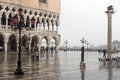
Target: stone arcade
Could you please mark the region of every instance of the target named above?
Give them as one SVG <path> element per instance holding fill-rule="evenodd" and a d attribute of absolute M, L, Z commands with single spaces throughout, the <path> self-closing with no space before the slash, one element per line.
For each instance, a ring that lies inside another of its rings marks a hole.
<path fill-rule="evenodd" d="M 22 50 L 23 52 L 27 50 L 31 51 L 31 48 L 37 47 L 39 52 L 40 52 L 40 48 L 44 45 L 41 44 L 45 43 L 47 45 L 44 47 L 48 47 L 48 51 L 53 43 L 54 43 L 54 46 L 57 52 L 59 50 L 58 48 L 60 41 L 60 34 L 58 32 L 59 23 L 60 7 L 60 1 L 58 0 L 44 0 L 46 1 L 41 0 L 37 1 L 21 0 L 17 1 L 19 0 L 0 0 L 0 45 L 1 51 L 3 47 L 3 52 L 14 52 L 18 51 L 18 31 L 14 31 L 13 29 L 15 26 L 13 25 L 12 27 L 11 20 L 13 16 L 18 15 L 18 9 L 22 9 L 24 13 L 23 12 L 24 17 L 24 21 L 25 25 L 29 28 L 31 28 L 31 30 L 26 30 L 23 28 L 21 36 L 22 36 Z"/>

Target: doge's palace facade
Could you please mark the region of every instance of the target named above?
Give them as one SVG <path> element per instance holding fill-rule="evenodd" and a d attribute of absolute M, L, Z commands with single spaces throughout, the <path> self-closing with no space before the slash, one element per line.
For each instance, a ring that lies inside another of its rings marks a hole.
<path fill-rule="evenodd" d="M 49 50 L 51 46 L 51 45 L 55 47 L 56 51 L 58 51 L 60 40 L 60 35 L 58 32 L 59 25 L 60 21 L 59 22 L 60 10 L 60 0 L 0 0 L 0 47 L 2 51 L 2 48 L 4 52 L 14 52 L 18 51 L 19 41 L 18 35 L 18 31 L 14 31 L 14 30 L 16 26 L 12 24 L 11 19 L 16 15 L 18 15 L 18 10 L 21 9 L 23 10 L 23 18 L 24 24 L 26 27 L 24 28 L 30 28 L 30 30 L 27 30 L 23 28 L 21 33 L 22 39 L 22 51 L 29 50 L 30 52 L 32 48 L 37 48 L 37 49 L 40 53 L 40 50 L 42 46 L 46 46 Z"/>

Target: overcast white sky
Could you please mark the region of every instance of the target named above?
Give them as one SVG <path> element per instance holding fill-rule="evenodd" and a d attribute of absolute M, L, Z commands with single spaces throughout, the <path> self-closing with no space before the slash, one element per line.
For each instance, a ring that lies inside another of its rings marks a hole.
<path fill-rule="evenodd" d="M 64 41 L 67 40 L 69 41 L 69 46 L 81 46 L 80 40 L 84 37 L 90 44 L 90 45 L 94 45 L 96 46 L 104 44 L 107 44 L 107 16 L 105 12 L 106 11 L 108 6 L 113 5 L 116 13 L 114 14 L 113 15 L 112 29 L 113 29 L 112 39 L 114 40 L 118 40 L 120 41 L 120 8 L 120 0 L 61 0 L 61 6 L 60 23 L 59 32 L 61 35 L 61 44 L 59 45 L 64 45 Z"/>

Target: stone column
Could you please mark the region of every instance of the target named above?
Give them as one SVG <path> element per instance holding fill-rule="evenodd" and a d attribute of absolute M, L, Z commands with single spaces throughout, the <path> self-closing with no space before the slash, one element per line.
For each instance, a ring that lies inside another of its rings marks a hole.
<path fill-rule="evenodd" d="M 31 29 L 31 19 L 29 19 L 29 26 Z"/>
<path fill-rule="evenodd" d="M 45 29 L 46 25 L 46 19 L 44 17 L 43 25 L 43 29 L 45 32 L 46 27 Z"/>
<path fill-rule="evenodd" d="M 52 24 L 52 30 L 54 33 L 54 24 Z"/>
<path fill-rule="evenodd" d="M 50 33 L 51 26 L 52 28 L 51 18 L 49 18 L 48 21 L 48 30 Z"/>
<path fill-rule="evenodd" d="M 37 19 L 35 19 L 35 23 L 34 28 L 36 30 L 34 30 L 36 33 L 37 29 L 36 27 L 37 27 L 36 23 Z"/>
<path fill-rule="evenodd" d="M 8 29 L 8 13 L 6 13 L 6 27 L 4 28 Z"/>
<path fill-rule="evenodd" d="M 48 49 L 48 53 L 50 53 L 50 43 L 48 43 L 47 46 Z"/>
<path fill-rule="evenodd" d="M 39 31 L 40 31 L 42 26 L 42 22 L 40 22 L 39 27 Z"/>
<path fill-rule="evenodd" d="M 58 26 L 56 26 L 56 31 L 58 34 Z"/>
<path fill-rule="evenodd" d="M 24 22 L 26 26 L 26 20 L 27 18 L 25 14 L 24 18 Z"/>
<path fill-rule="evenodd" d="M 107 53 L 108 51 L 107 57 L 110 58 L 111 58 L 112 46 L 112 16 L 115 12 L 113 10 L 112 6 L 109 6 L 107 11 L 104 12 L 107 14 L 108 18 L 108 43 L 107 44 L 108 48 Z"/>
<path fill-rule="evenodd" d="M 48 52 L 46 52 L 46 58 L 47 64 L 50 60 L 50 43 L 48 42 L 47 44 Z"/>
<path fill-rule="evenodd" d="M 17 39 L 17 53 L 19 49 L 18 50 L 19 45 L 19 41 Z"/>
<path fill-rule="evenodd" d="M 43 23 L 43 29 L 45 32 L 45 23 Z"/>
<path fill-rule="evenodd" d="M 55 51 L 55 53 L 58 53 L 59 51 L 59 44 L 56 44 Z"/>
<path fill-rule="evenodd" d="M 4 46 L 5 50 L 4 52 L 7 53 L 7 45 L 8 41 L 6 40 L 4 40 L 4 41 L 5 46 L 4 44 L 5 48 Z"/>
<path fill-rule="evenodd" d="M 56 31 L 58 34 L 58 26 L 60 25 L 59 20 L 59 18 L 56 23 Z"/>
<path fill-rule="evenodd" d="M 38 53 L 40 53 L 41 47 L 41 42 L 39 42 L 38 45 Z"/>
<path fill-rule="evenodd" d="M 47 26 L 48 28 L 48 32 L 50 32 L 50 26 L 49 22 Z"/>
<path fill-rule="evenodd" d="M 29 52 L 31 52 L 31 37 L 29 40 Z"/>

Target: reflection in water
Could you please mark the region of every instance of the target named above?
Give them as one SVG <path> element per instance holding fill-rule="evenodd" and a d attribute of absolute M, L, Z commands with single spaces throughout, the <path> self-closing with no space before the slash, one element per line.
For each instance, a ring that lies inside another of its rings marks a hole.
<path fill-rule="evenodd" d="M 7 54 L 6 52 L 3 58 L 4 58 L 3 61 L 4 59 L 3 63 L 4 61 L 3 66 L 8 66 Z M 7 67 L 3 67 L 3 69 L 6 73 L 8 68 Z M 4 75 L 7 75 L 5 72 Z"/>
<path fill-rule="evenodd" d="M 23 79 L 24 75 L 15 75 L 15 77 L 14 75 L 15 79 Z"/>
<path fill-rule="evenodd" d="M 67 54 L 68 56 L 67 52 L 69 51 L 66 51 L 64 52 L 65 64 L 68 64 L 68 60 L 67 62 L 68 57 Z"/>
<path fill-rule="evenodd" d="M 118 80 L 119 76 L 120 62 L 111 61 L 113 62 L 111 63 L 107 62 L 109 61 L 102 62 L 104 61 L 99 62 L 100 66 L 99 65 L 98 64 L 98 59 L 97 61 L 98 55 L 98 53 L 94 52 L 89 52 L 87 57 L 87 54 L 85 57 L 85 58 L 87 66 L 85 70 L 84 69 L 80 69 L 79 65 L 80 59 L 80 52 L 72 52 L 68 51 L 66 54 L 66 52 L 54 53 L 53 52 L 53 57 L 51 57 L 52 54 L 50 53 L 51 54 L 47 53 L 46 55 L 46 52 L 42 54 L 41 52 L 40 54 L 39 61 L 35 60 L 34 63 L 32 62 L 31 58 L 31 54 L 28 55 L 24 53 L 22 55 L 22 66 L 24 73 L 24 75 L 22 76 L 18 76 L 14 75 L 14 72 L 16 68 L 17 62 L 17 53 L 11 53 L 3 54 L 5 53 L 0 53 L 0 80 L 98 80 L 96 79 L 103 80 Z M 98 70 L 98 66 L 99 68 Z M 90 53 L 90 56 L 89 54 Z"/>
<path fill-rule="evenodd" d="M 55 53 L 54 62 L 54 72 L 57 79 L 58 80 L 60 79 L 60 71 L 61 73 L 60 68 L 59 66 L 60 66 L 58 53 Z M 52 80 L 54 80 L 53 78 Z"/>
<path fill-rule="evenodd" d="M 80 66 L 81 78 L 81 80 L 86 80 L 84 79 L 85 77 L 85 68 L 81 68 L 81 66 Z"/>
<path fill-rule="evenodd" d="M 48 51 L 46 54 L 46 62 L 48 66 L 50 63 L 50 53 Z"/>
<path fill-rule="evenodd" d="M 113 77 L 112 73 L 112 69 L 115 68 L 117 68 L 117 64 L 119 64 L 111 60 L 110 61 L 106 61 L 100 62 L 99 69 L 102 70 L 103 69 L 107 70 L 108 74 L 108 80 L 112 80 L 112 75 Z"/>
<path fill-rule="evenodd" d="M 52 59 L 50 55 L 50 53 L 47 53 L 47 55 L 46 55 L 46 66 L 49 68 L 47 73 L 46 73 L 48 76 L 47 75 L 45 80 L 59 80 L 60 77 L 59 56 L 58 56 L 58 53 L 54 53 L 54 57 Z M 55 61 L 53 63 L 51 61 Z M 51 67 L 51 66 L 53 66 Z M 53 60 L 52 60 L 53 59 Z M 51 74 L 52 73 L 52 74 Z"/>
<path fill-rule="evenodd" d="M 112 80 L 112 61 L 111 60 L 107 63 L 109 63 L 108 66 L 108 80 Z"/>
<path fill-rule="evenodd" d="M 56 63 L 59 62 L 59 58 L 58 53 L 55 53 L 55 61 Z"/>
<path fill-rule="evenodd" d="M 22 53 L 22 67 L 25 74 L 23 76 L 19 75 L 14 75 L 14 72 L 16 68 L 17 62 L 17 53 L 0 53 L 0 77 L 1 77 L 0 79 L 11 80 L 19 80 L 17 79 L 26 80 L 59 80 L 60 76 L 59 58 L 58 53 L 53 53 L 53 57 L 52 58 L 50 53 L 43 54 L 46 55 L 39 58 L 41 59 L 38 61 L 37 62 L 36 57 L 34 63 L 33 63 L 31 58 L 31 54 L 28 55 L 24 53 Z"/>
<path fill-rule="evenodd" d="M 50 61 L 51 57 L 50 59 L 50 53 L 47 53 L 46 58 L 46 64 L 45 64 L 48 68 L 49 69 L 50 69 L 51 63 L 51 59 Z M 49 73 L 46 73 L 46 75 L 50 75 L 51 72 L 47 72 Z M 48 77 L 49 79 L 49 76 L 45 78 L 48 78 L 46 80 L 48 79 L 48 80 L 49 80 Z M 48 69 L 48 71 L 49 71 L 49 70 Z"/>
<path fill-rule="evenodd" d="M 53 52 L 51 52 L 51 57 L 53 57 Z"/>
<path fill-rule="evenodd" d="M 81 80 L 86 80 L 84 79 L 85 77 L 85 69 L 80 69 L 81 75 Z"/>

